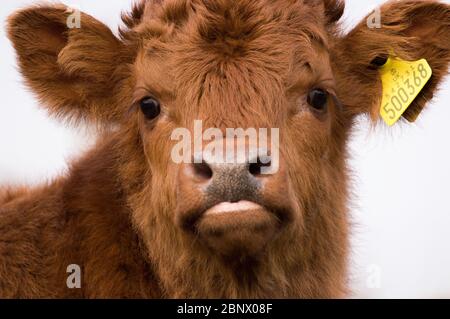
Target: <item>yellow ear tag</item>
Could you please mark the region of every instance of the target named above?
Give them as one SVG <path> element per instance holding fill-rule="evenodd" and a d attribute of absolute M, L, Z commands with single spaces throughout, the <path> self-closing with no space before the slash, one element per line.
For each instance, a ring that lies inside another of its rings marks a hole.
<path fill-rule="evenodd" d="M 432 76 L 432 70 L 427 61 L 424 59 L 412 62 L 406 61 L 396 58 L 389 57 L 386 63 L 380 69 L 382 84 L 382 101 L 380 111 L 381 116 L 386 123 L 391 126 L 397 122 L 402 115 L 411 104 Z"/>

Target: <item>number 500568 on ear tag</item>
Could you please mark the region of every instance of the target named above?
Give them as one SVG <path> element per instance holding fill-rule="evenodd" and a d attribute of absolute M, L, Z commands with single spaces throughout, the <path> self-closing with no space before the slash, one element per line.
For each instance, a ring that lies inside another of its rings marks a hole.
<path fill-rule="evenodd" d="M 432 76 L 432 70 L 427 61 L 424 59 L 412 62 L 390 57 L 385 64 L 380 69 L 382 84 L 382 101 L 380 111 L 381 116 L 386 123 L 391 126 L 397 122 L 401 116 L 411 104 Z"/>

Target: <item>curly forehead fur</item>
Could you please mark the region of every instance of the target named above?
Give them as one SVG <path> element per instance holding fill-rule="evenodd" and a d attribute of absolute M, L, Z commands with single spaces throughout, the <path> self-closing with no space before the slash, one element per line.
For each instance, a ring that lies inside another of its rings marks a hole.
<path fill-rule="evenodd" d="M 324 26 L 332 26 L 342 16 L 344 9 L 344 2 L 339 0 L 325 1 L 304 0 L 256 1 L 249 0 L 245 1 L 219 0 L 215 1 L 201 0 L 177 0 L 173 1 L 143 0 L 135 4 L 130 12 L 122 14 L 122 19 L 126 27 L 119 30 L 124 39 L 144 38 L 149 34 L 162 36 L 175 32 L 177 28 L 186 26 L 199 38 L 211 43 L 220 42 L 239 48 L 246 45 L 248 41 L 259 37 L 268 31 L 275 35 L 290 32 L 295 29 L 309 38 L 325 42 L 327 36 L 317 22 L 322 21 Z"/>

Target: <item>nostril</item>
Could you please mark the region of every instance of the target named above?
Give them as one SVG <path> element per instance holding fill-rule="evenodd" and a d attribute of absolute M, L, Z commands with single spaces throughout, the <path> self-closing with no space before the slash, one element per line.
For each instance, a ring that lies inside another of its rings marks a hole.
<path fill-rule="evenodd" d="M 263 174 L 264 172 L 264 168 L 269 169 L 271 166 L 271 161 L 270 157 L 264 158 L 258 157 L 255 163 L 250 163 L 249 168 L 249 172 L 254 176 L 259 176 Z"/>
<path fill-rule="evenodd" d="M 193 163 L 193 168 L 195 175 L 203 179 L 204 179 L 208 180 L 212 178 L 213 174 L 213 172 L 209 165 L 204 161 L 200 162 L 202 163 Z"/>

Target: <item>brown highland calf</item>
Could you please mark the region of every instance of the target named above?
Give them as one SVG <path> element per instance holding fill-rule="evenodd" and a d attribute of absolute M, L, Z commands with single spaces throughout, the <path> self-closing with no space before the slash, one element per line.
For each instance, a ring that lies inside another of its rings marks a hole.
<path fill-rule="evenodd" d="M 447 72 L 450 59 L 450 5 L 432 1 L 392 1 L 381 7 L 381 28 L 368 28 L 365 19 L 347 34 L 341 34 L 338 22 L 344 11 L 344 2 L 336 0 L 148 0 L 137 3 L 131 12 L 123 15 L 124 26 L 117 37 L 103 24 L 86 14 L 81 14 L 80 28 L 67 26 L 70 13 L 63 5 L 39 5 L 18 11 L 8 19 L 8 34 L 17 52 L 20 69 L 27 83 L 51 115 L 65 120 L 90 122 L 101 128 L 99 141 L 93 149 L 71 165 L 68 173 L 38 188 L 3 188 L 0 198 L 0 297 L 79 297 L 88 298 L 121 297 L 155 298 L 172 297 L 295 297 L 342 297 L 347 295 L 347 263 L 349 248 L 347 141 L 356 117 L 368 113 L 373 121 L 378 121 L 381 96 L 380 74 L 375 65 L 389 54 L 407 60 L 427 59 L 433 71 L 432 78 L 404 115 L 408 119 L 415 117 L 430 99 Z M 171 154 L 176 142 L 170 138 L 177 127 L 193 130 L 195 120 L 202 120 L 203 128 L 279 128 L 279 170 L 263 175 L 261 169 L 272 164 L 261 160 L 218 165 L 206 159 L 194 164 L 174 162 Z M 81 288 L 69 289 L 66 283 L 68 266 L 73 264 L 81 266 Z"/>

